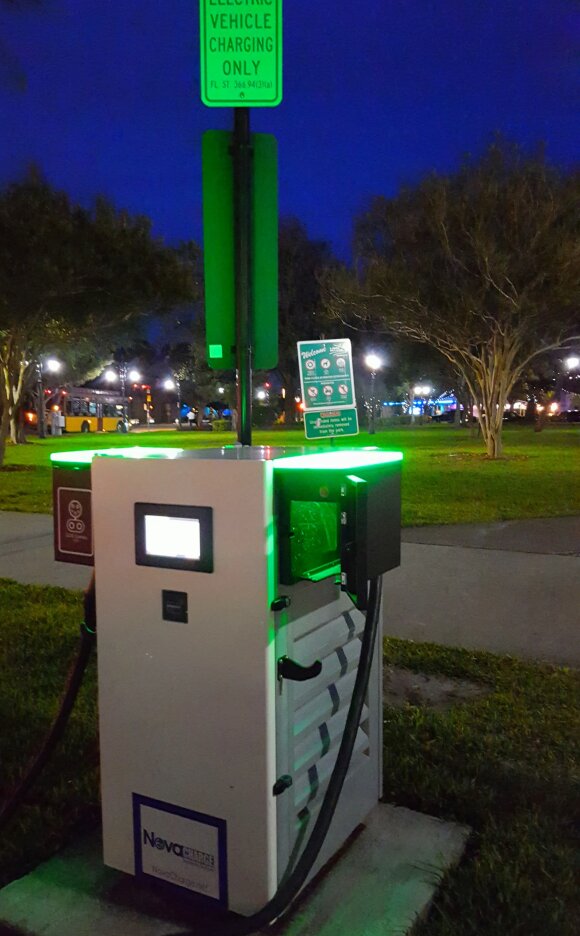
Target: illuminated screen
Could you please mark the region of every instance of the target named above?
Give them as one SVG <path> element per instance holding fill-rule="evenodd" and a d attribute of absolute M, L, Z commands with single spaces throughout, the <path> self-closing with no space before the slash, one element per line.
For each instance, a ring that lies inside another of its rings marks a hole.
<path fill-rule="evenodd" d="M 198 519 L 157 515 L 145 515 L 145 553 L 150 556 L 180 559 L 198 560 L 201 558 L 201 546 L 200 523 Z"/>
<path fill-rule="evenodd" d="M 292 500 L 290 507 L 290 523 L 292 532 L 291 545 L 291 562 L 292 572 L 295 578 L 317 579 L 340 571 L 339 542 L 339 505 L 334 502 L 300 501 Z"/>

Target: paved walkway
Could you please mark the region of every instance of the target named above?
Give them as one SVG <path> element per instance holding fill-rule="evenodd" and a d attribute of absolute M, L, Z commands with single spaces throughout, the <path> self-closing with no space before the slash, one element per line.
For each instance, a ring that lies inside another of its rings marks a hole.
<path fill-rule="evenodd" d="M 412 639 L 512 654 L 523 658 L 540 659 L 580 667 L 580 518 L 570 517 L 557 519 L 517 521 L 496 524 L 411 528 L 403 531 L 402 567 L 387 574 L 385 582 L 385 633 Z M 91 568 L 54 562 L 52 540 L 52 519 L 49 515 L 0 512 L 0 575 L 26 583 L 61 585 L 70 588 L 85 588 Z"/>
<path fill-rule="evenodd" d="M 580 517 L 516 521 L 493 524 L 414 528 L 403 530 L 402 566 L 388 575 L 385 582 L 386 592 L 385 632 L 405 638 L 512 654 L 524 658 L 546 660 L 566 665 L 580 666 Z"/>

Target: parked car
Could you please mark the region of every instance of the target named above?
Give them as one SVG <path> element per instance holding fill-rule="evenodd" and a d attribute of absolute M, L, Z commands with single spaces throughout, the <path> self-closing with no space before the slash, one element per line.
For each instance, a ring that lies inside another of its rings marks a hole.
<path fill-rule="evenodd" d="M 451 410 L 436 414 L 432 416 L 432 421 L 442 423 L 453 423 L 455 419 L 455 410 Z"/>

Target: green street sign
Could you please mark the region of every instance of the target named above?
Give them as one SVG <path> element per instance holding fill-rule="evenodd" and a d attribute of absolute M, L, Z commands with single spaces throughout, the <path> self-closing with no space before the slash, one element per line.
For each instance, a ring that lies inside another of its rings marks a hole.
<path fill-rule="evenodd" d="M 355 406 L 347 409 L 312 412 L 304 412 L 305 435 L 307 439 L 315 439 L 332 437 L 357 435 L 359 431 L 357 410 Z"/>
<path fill-rule="evenodd" d="M 277 106 L 282 101 L 282 0 L 200 0 L 201 92 L 202 103 L 211 107 L 235 107 L 246 106 L 269 107 Z"/>
<path fill-rule="evenodd" d="M 352 353 L 350 340 L 346 339 L 330 340 L 304 341 L 298 342 L 298 351 L 302 396 L 305 411 L 351 407 L 356 405 L 352 367 Z"/>
<path fill-rule="evenodd" d="M 225 131 L 206 131 L 202 139 L 204 262 L 205 306 L 207 359 L 211 368 L 231 370 L 236 368 L 236 319 L 235 296 L 233 170 L 231 153 L 232 133 Z M 252 204 L 253 223 L 251 253 L 252 257 L 252 315 L 251 319 L 253 356 L 253 368 L 263 370 L 274 368 L 278 361 L 278 229 L 277 144 L 274 136 L 267 134 L 250 134 L 253 151 Z"/>
<path fill-rule="evenodd" d="M 355 435 L 359 432 L 353 375 L 351 343 L 349 339 L 303 341 L 297 342 L 306 438 L 311 439 Z"/>

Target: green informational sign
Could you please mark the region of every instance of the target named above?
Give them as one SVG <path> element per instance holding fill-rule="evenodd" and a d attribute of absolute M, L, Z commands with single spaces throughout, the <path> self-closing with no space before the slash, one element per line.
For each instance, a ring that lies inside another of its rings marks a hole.
<path fill-rule="evenodd" d="M 305 435 L 307 439 L 315 439 L 329 437 L 357 435 L 359 431 L 357 410 L 355 406 L 347 409 L 312 412 L 304 412 Z"/>
<path fill-rule="evenodd" d="M 350 340 L 346 339 L 298 342 L 298 350 L 302 397 L 305 411 L 356 406 L 352 367 L 352 353 Z"/>
<path fill-rule="evenodd" d="M 235 298 L 233 170 L 231 153 L 232 133 L 225 131 L 209 131 L 203 134 L 202 146 L 205 308 L 207 357 L 209 365 L 216 369 L 235 369 L 236 321 Z M 278 237 L 277 144 L 274 136 L 266 134 L 251 134 L 253 152 L 252 205 L 253 220 L 252 243 L 252 322 L 253 368 L 266 370 L 274 368 L 278 362 Z"/>
<path fill-rule="evenodd" d="M 353 374 L 351 343 L 349 339 L 298 341 L 298 353 L 306 438 L 311 439 L 359 434 Z"/>
<path fill-rule="evenodd" d="M 282 97 L 282 0 L 200 0 L 201 92 L 202 103 L 212 107 L 226 107 L 247 106 L 270 107 L 280 104 Z"/>

